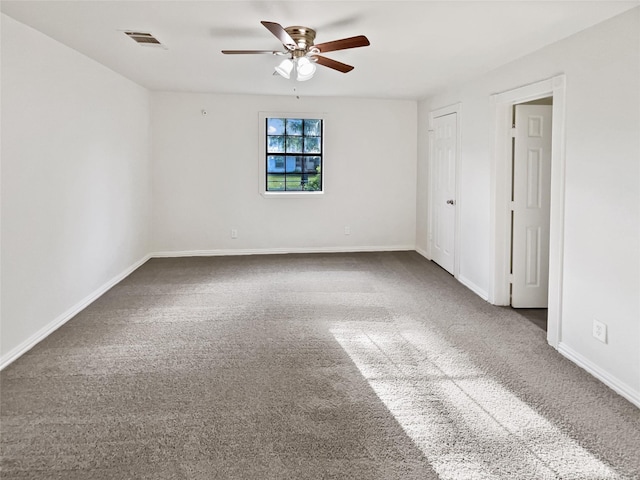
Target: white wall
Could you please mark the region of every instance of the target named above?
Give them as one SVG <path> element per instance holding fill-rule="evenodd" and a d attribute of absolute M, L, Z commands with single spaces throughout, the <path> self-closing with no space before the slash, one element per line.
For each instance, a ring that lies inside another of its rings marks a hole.
<path fill-rule="evenodd" d="M 461 224 L 460 273 L 482 288 L 491 291 L 490 222 L 491 112 L 490 95 L 565 73 L 567 81 L 566 94 L 566 184 L 564 269 L 561 347 L 574 353 L 577 360 L 594 373 L 604 376 L 640 403 L 640 34 L 640 7 L 543 49 L 475 80 L 419 104 L 419 134 L 417 247 L 427 250 L 427 147 L 427 112 L 462 101 L 462 138 L 459 205 Z M 591 330 L 594 317 L 609 325 L 609 343 L 605 345 L 592 338 Z"/>
<path fill-rule="evenodd" d="M 5 364 L 65 318 L 95 292 L 144 257 L 149 250 L 150 210 L 151 206 L 150 163 L 149 98 L 147 91 L 97 63 L 3 14 L 1 27 L 2 65 L 2 131 L 1 320 L 0 364 Z"/>
<path fill-rule="evenodd" d="M 415 232 L 417 133 L 416 127 L 417 103 L 413 101 L 288 97 L 163 93 L 153 93 L 152 100 L 154 221 L 153 226 L 154 251 L 167 253 L 203 251 L 210 253 L 368 249 L 414 249 Z M 326 114 L 324 172 L 326 193 L 308 198 L 264 198 L 259 192 L 259 115 L 260 111 L 277 112 L 320 112 Z M 230 228 L 238 229 L 238 239 L 231 239 Z M 344 226 L 351 227 L 351 235 L 344 235 Z M 205 117 L 201 113 L 203 108 L 209 112 Z"/>

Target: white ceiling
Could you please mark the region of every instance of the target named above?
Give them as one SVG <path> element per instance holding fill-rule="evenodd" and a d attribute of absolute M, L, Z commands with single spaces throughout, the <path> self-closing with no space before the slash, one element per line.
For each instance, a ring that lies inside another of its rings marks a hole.
<path fill-rule="evenodd" d="M 83 53 L 150 90 L 197 92 L 286 95 L 294 92 L 304 95 L 421 99 L 440 90 L 448 84 L 460 82 L 495 68 L 639 5 L 639 1 L 350 1 L 141 1 L 48 0 L 44 1 L 2 0 L 0 7 L 4 13 Z M 352 72 L 344 74 L 320 66 L 313 80 L 302 83 L 272 75 L 273 68 L 281 58 L 268 55 L 222 55 L 221 49 L 282 49 L 278 40 L 260 24 L 261 20 L 277 22 L 284 26 L 303 25 L 317 30 L 316 44 L 361 34 L 369 38 L 372 46 L 328 53 L 328 57 L 356 66 Z M 120 31 L 130 30 L 151 32 L 166 46 L 167 50 L 139 46 Z"/>

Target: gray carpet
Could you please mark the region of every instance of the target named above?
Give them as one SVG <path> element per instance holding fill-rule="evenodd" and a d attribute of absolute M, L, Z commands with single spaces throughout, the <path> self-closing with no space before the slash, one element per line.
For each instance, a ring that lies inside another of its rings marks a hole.
<path fill-rule="evenodd" d="M 461 479 L 640 479 L 640 410 L 549 348 L 542 330 L 511 309 L 490 306 L 415 252 L 152 259 L 1 373 L 2 479 Z"/>

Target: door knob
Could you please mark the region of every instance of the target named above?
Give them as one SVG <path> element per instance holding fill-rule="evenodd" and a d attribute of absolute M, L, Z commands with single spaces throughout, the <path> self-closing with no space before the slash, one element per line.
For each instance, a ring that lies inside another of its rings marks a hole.
<path fill-rule="evenodd" d="M 455 203 L 455 201 L 453 200 L 447 200 L 446 203 L 452 205 L 456 204 Z"/>

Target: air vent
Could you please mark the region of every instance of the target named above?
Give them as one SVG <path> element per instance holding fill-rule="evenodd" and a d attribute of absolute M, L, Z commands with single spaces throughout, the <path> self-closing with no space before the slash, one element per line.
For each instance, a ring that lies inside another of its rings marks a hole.
<path fill-rule="evenodd" d="M 164 47 L 159 40 L 158 40 L 150 33 L 141 32 L 133 31 L 124 31 L 125 35 L 132 39 L 140 45 L 145 46 Z"/>

